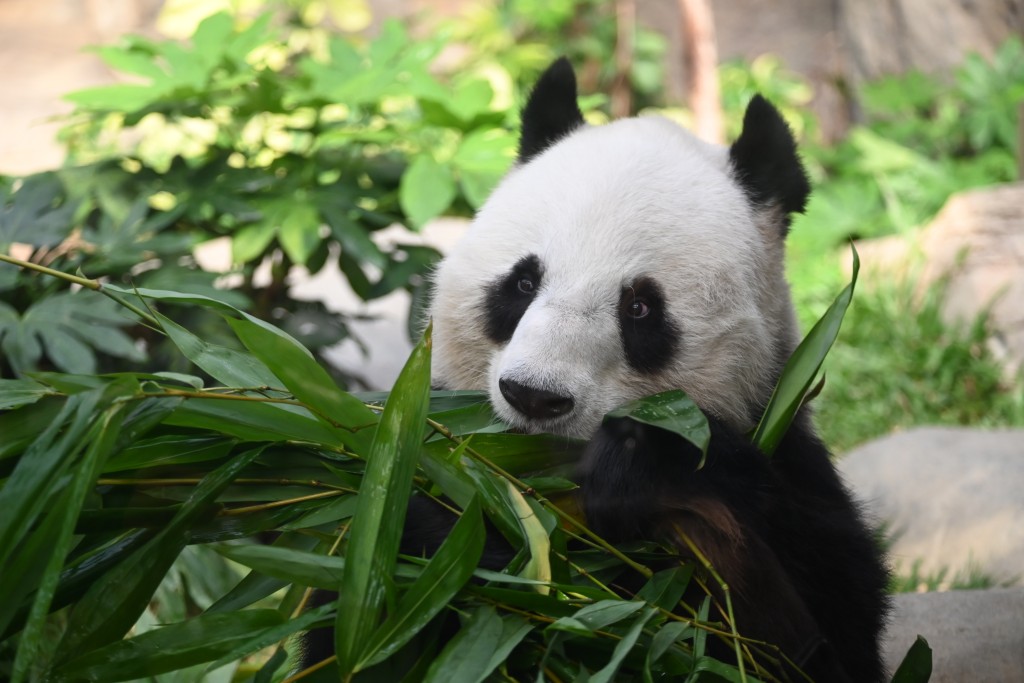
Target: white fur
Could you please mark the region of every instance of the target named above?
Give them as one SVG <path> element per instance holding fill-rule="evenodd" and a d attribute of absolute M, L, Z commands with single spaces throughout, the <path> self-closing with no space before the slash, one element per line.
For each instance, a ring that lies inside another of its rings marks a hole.
<path fill-rule="evenodd" d="M 434 382 L 451 389 L 486 389 L 499 416 L 519 429 L 588 437 L 606 412 L 629 400 L 663 390 L 682 388 L 703 408 L 742 430 L 751 427 L 756 409 L 768 398 L 778 370 L 778 358 L 793 348 L 795 332 L 788 290 L 783 277 L 781 232 L 769 212 L 755 212 L 730 174 L 727 148 L 705 144 L 669 120 L 651 117 L 620 120 L 605 126 L 581 128 L 528 163 L 513 169 L 489 198 L 466 235 L 437 269 L 432 314 L 434 325 Z M 620 291 L 642 276 L 655 280 L 664 291 L 668 314 L 681 331 L 679 351 L 666 370 L 655 375 L 643 374 L 628 366 L 617 321 Z M 507 345 L 495 345 L 482 331 L 487 287 L 530 253 L 539 257 L 544 272 L 540 289 Z M 569 415 L 544 422 L 529 422 L 506 403 L 497 388 L 501 377 L 575 397 L 576 407 Z"/>

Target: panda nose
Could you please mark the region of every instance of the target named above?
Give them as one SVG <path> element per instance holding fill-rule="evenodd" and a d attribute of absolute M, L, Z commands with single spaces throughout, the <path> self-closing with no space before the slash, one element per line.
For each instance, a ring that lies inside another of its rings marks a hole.
<path fill-rule="evenodd" d="M 570 412 L 574 406 L 574 399 L 570 396 L 565 396 L 546 390 L 534 388 L 512 380 L 499 379 L 499 389 L 502 395 L 513 408 L 527 417 L 538 419 L 559 417 Z"/>

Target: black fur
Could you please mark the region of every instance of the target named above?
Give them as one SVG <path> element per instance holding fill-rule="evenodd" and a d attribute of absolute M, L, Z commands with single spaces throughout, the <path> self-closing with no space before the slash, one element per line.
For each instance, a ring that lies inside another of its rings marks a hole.
<path fill-rule="evenodd" d="M 795 141 L 788 126 L 777 109 L 760 95 L 755 95 L 749 104 L 744 116 L 742 133 L 730 148 L 730 161 L 736 177 L 753 204 L 760 206 L 777 206 L 785 214 L 782 223 L 784 230 L 788 230 L 790 213 L 804 211 L 810 191 L 810 186 L 797 152 Z"/>
<path fill-rule="evenodd" d="M 540 287 L 543 271 L 539 260 L 534 254 L 519 260 L 510 271 L 493 282 L 487 289 L 484 304 L 484 330 L 489 339 L 499 344 L 508 342 Z M 533 283 L 531 292 L 524 292 L 519 284 L 525 279 Z"/>
<path fill-rule="evenodd" d="M 705 467 L 697 469 L 700 452 L 686 441 L 666 431 L 626 419 L 608 420 L 590 441 L 583 462 L 583 504 L 589 526 L 610 540 L 673 540 L 679 528 L 695 541 L 730 587 L 740 633 L 776 644 L 819 683 L 875 683 L 885 679 L 878 643 L 888 605 L 886 590 L 888 575 L 882 557 L 857 508 L 840 481 L 825 449 L 803 418 L 792 427 L 771 461 L 748 441 L 710 416 L 711 440 Z M 686 546 L 674 541 L 684 554 Z"/>
<path fill-rule="evenodd" d="M 524 164 L 585 123 L 577 102 L 576 79 L 571 65 L 565 57 L 555 61 L 541 76 L 532 91 L 521 117 L 521 133 L 518 162 Z"/>
<path fill-rule="evenodd" d="M 680 343 L 680 330 L 666 314 L 664 296 L 660 287 L 651 279 L 641 278 L 628 287 L 623 288 L 620 301 L 618 320 L 625 353 L 629 365 L 641 373 L 652 374 L 664 369 L 676 354 Z M 645 316 L 637 318 L 634 314 L 633 307 L 641 303 L 648 308 Z"/>

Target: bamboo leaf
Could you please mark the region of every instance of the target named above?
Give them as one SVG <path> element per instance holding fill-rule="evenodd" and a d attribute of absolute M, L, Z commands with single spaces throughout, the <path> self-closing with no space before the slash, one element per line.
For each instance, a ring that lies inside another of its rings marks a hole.
<path fill-rule="evenodd" d="M 926 639 L 918 635 L 914 643 L 908 651 L 892 678 L 892 683 L 927 683 L 931 677 L 933 664 L 932 659 L 932 651 Z"/>
<path fill-rule="evenodd" d="M 611 659 L 607 665 L 593 675 L 590 679 L 590 683 L 611 683 L 623 661 L 633 648 L 647 623 L 659 612 L 656 608 L 648 607 L 636 620 L 630 628 L 614 648 Z"/>
<path fill-rule="evenodd" d="M 88 680 L 110 682 L 131 680 L 160 674 L 207 662 L 248 647 L 270 631 L 277 632 L 282 625 L 283 617 L 277 610 L 262 609 L 200 615 L 186 621 L 159 628 L 130 639 L 116 641 L 77 658 L 59 667 L 55 673 L 56 680 L 69 681 Z"/>
<path fill-rule="evenodd" d="M 372 637 L 356 668 L 360 670 L 382 661 L 398 650 L 429 623 L 467 582 L 476 568 L 483 550 L 485 531 L 479 502 L 475 498 L 464 511 L 445 540 L 411 587 L 407 589 L 390 615 Z"/>
<path fill-rule="evenodd" d="M 374 434 L 350 536 L 338 601 L 338 616 L 335 627 L 335 640 L 339 670 L 352 673 L 378 624 L 388 582 L 395 564 L 414 473 L 422 443 L 429 395 L 430 345 L 430 327 L 415 348 L 402 371 L 388 400 Z"/>
<path fill-rule="evenodd" d="M 11 683 L 19 683 L 28 676 L 31 664 L 36 661 L 46 617 L 60 577 L 65 558 L 71 546 L 75 522 L 88 491 L 92 488 L 105 459 L 114 448 L 124 415 L 125 403 L 116 403 L 106 410 L 94 425 L 87 440 L 89 445 L 71 481 L 71 485 L 63 492 L 58 503 L 47 517 L 54 520 L 55 532 L 48 540 L 49 559 L 43 572 L 32 605 L 26 625 L 19 639 Z"/>
<path fill-rule="evenodd" d="M 211 502 L 264 450 L 261 446 L 240 454 L 204 477 L 170 523 L 148 542 L 95 582 L 78 602 L 70 615 L 64 636 L 58 650 L 64 662 L 121 638 L 135 622 L 147 605 L 152 595 L 187 542 L 189 528 L 209 511 Z"/>
<path fill-rule="evenodd" d="M 273 332 L 246 319 L 229 319 L 229 323 L 239 338 L 252 354 L 261 360 L 296 398 L 336 422 L 352 427 L 374 425 L 378 416 L 361 401 L 338 387 L 324 368 L 313 359 L 305 348 L 292 339 Z"/>
<path fill-rule="evenodd" d="M 852 298 L 860 266 L 859 257 L 851 242 L 853 261 L 851 282 L 846 286 L 819 321 L 813 327 L 791 356 L 783 370 L 778 383 L 752 438 L 753 443 L 767 455 L 772 455 L 795 417 L 839 331 L 843 318 Z"/>
<path fill-rule="evenodd" d="M 475 610 L 456 635 L 447 643 L 428 671 L 423 683 L 447 683 L 452 680 L 461 683 L 479 683 L 484 680 L 501 664 L 508 658 L 512 651 L 533 628 L 531 624 L 517 615 L 500 618 L 494 608 L 488 605 Z"/>
<path fill-rule="evenodd" d="M 710 430 L 705 416 L 693 401 L 681 390 L 671 390 L 632 401 L 608 413 L 604 419 L 620 418 L 624 417 L 669 431 L 679 435 L 701 450 L 705 455 L 710 439 Z"/>

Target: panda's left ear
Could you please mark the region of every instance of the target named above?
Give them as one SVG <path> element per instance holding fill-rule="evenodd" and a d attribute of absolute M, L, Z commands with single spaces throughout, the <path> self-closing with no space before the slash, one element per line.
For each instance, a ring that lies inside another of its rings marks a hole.
<path fill-rule="evenodd" d="M 521 133 L 518 162 L 524 164 L 585 123 L 577 102 L 577 88 L 575 75 L 568 59 L 562 57 L 551 64 L 540 77 L 534 87 L 523 110 L 521 118 Z"/>
<path fill-rule="evenodd" d="M 785 215 L 784 228 L 788 228 L 788 215 L 794 212 L 803 212 L 810 192 L 810 186 L 797 152 L 795 140 L 788 126 L 776 108 L 760 95 L 755 95 L 749 104 L 744 117 L 742 133 L 730 149 L 730 162 L 736 178 L 753 204 L 763 207 L 778 207 Z"/>

